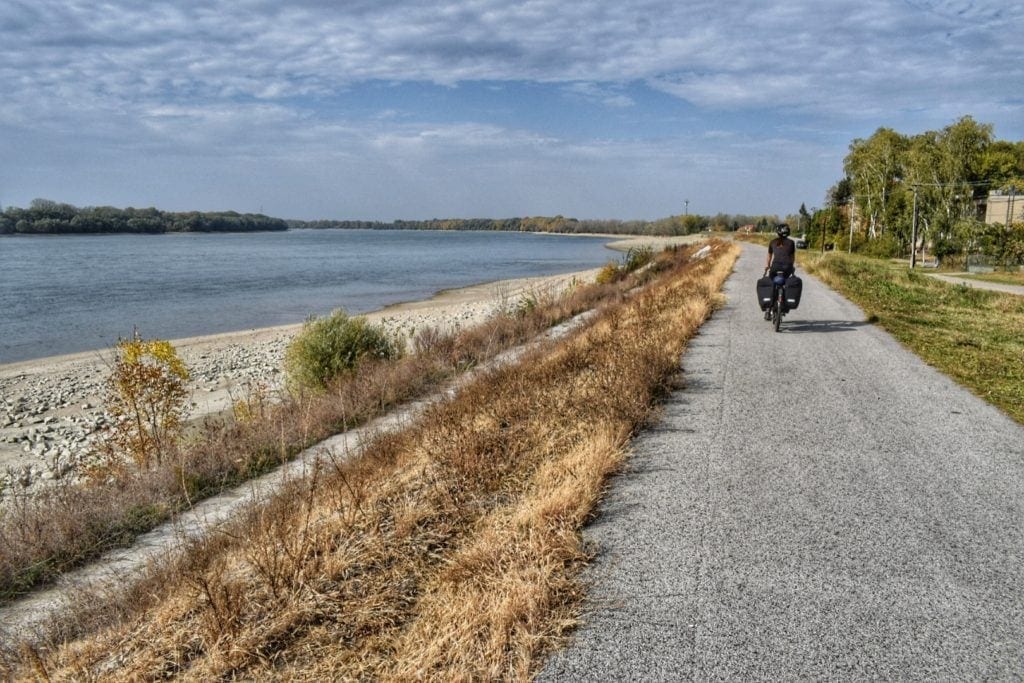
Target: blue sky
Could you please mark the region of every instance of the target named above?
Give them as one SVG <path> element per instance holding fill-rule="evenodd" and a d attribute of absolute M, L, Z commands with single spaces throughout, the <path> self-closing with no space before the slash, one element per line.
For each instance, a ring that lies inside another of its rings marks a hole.
<path fill-rule="evenodd" d="M 0 204 L 23 206 L 38 196 L 79 205 L 152 206 L 169 210 L 236 210 L 292 218 L 372 219 L 562 215 L 584 218 L 656 218 L 682 212 L 686 199 L 691 213 L 787 213 L 822 203 L 827 188 L 840 177 L 848 143 L 885 125 L 909 134 L 943 127 L 966 113 L 994 126 L 999 139 L 1024 139 L 1024 6 L 1014 3 L 960 0 L 753 1 L 587 0 L 344 1 L 182 0 L 171 2 L 5 0 L 0 15 Z"/>

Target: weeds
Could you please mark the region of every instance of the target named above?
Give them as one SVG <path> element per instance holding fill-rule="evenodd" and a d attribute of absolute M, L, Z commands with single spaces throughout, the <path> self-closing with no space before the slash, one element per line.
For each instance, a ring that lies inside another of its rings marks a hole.
<path fill-rule="evenodd" d="M 424 395 L 457 374 L 575 314 L 618 299 L 634 283 L 627 280 L 611 286 L 579 286 L 563 297 L 538 297 L 536 305 L 518 314 L 500 314 L 478 326 L 451 334 L 424 328 L 413 340 L 414 353 L 389 361 L 369 359 L 330 381 L 323 392 L 271 401 L 259 388 L 234 402 L 235 421 L 209 420 L 176 449 L 174 457 L 146 469 L 108 468 L 87 486 L 62 483 L 39 494 L 16 496 L 0 510 L 0 606 L 113 548 L 131 544 L 135 537 L 206 497 L 267 472 L 318 441 L 362 423 L 400 403 Z M 144 517 L 134 512 L 140 509 L 150 510 Z"/>
<path fill-rule="evenodd" d="M 609 261 L 599 272 L 596 279 L 598 284 L 608 284 L 620 281 L 631 273 L 638 271 L 655 260 L 655 251 L 649 246 L 630 247 L 620 263 Z"/>
<path fill-rule="evenodd" d="M 717 290 L 729 273 L 737 250 L 716 242 L 711 258 L 690 264 L 682 252 L 665 276 L 631 297 L 606 306 L 594 322 L 558 344 L 541 347 L 518 364 L 494 370 L 465 387 L 453 400 L 435 406 L 406 431 L 376 439 L 358 459 L 330 464 L 309 479 L 293 482 L 289 489 L 218 535 L 204 540 L 106 607 L 108 618 L 89 617 L 90 636 L 55 638 L 46 649 L 25 653 L 12 646 L 0 663 L 15 675 L 130 680 L 184 675 L 197 680 L 242 678 L 491 680 L 528 678 L 573 624 L 582 592 L 576 576 L 585 558 L 578 531 L 591 512 L 607 476 L 620 465 L 627 437 L 649 419 L 653 402 L 666 391 L 685 343 L 717 303 Z M 483 345 L 510 332 L 497 321 L 474 338 Z M 470 350 L 461 339 L 451 350 Z"/>

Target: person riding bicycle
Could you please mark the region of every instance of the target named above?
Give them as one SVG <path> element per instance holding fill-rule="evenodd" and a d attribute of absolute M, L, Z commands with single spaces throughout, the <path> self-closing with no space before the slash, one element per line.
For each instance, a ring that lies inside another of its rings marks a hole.
<path fill-rule="evenodd" d="M 795 262 L 796 246 L 794 241 L 789 239 L 790 229 L 787 224 L 779 224 L 776 228 L 777 238 L 769 242 L 765 270 L 765 275 L 776 272 L 782 272 L 787 278 L 795 272 Z"/>
<path fill-rule="evenodd" d="M 787 279 L 795 273 L 795 262 L 796 246 L 794 241 L 789 239 L 790 229 L 787 224 L 779 224 L 776 228 L 777 238 L 769 242 L 764 276 L 780 271 Z M 770 319 L 770 312 L 765 312 L 765 319 Z"/>

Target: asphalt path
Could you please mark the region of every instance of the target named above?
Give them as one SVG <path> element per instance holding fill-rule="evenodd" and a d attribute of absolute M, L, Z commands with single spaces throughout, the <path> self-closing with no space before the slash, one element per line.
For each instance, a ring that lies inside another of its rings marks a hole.
<path fill-rule="evenodd" d="M 950 680 L 1024 678 L 1024 428 L 920 361 L 886 333 L 865 321 L 861 310 L 804 272 L 804 299 L 776 334 L 755 305 L 754 283 L 763 268 L 763 249 L 747 246 L 725 288 L 729 303 L 706 324 L 682 359 L 686 386 L 667 401 L 661 421 L 636 439 L 627 471 L 615 478 L 597 519 L 584 533 L 597 556 L 585 578 L 592 586 L 582 625 L 568 649 L 551 657 L 541 680 Z"/>

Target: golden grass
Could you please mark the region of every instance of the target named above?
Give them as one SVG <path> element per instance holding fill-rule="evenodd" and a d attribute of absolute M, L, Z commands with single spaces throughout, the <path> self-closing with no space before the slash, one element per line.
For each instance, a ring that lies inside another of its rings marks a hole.
<path fill-rule="evenodd" d="M 578 313 L 620 298 L 623 292 L 636 285 L 639 277 L 633 276 L 613 284 L 580 286 L 562 297 L 534 297 L 518 309 L 500 314 L 480 325 L 448 335 L 426 329 L 414 340 L 415 352 L 393 362 L 368 362 L 329 386 L 326 393 L 286 397 L 278 403 L 256 393 L 243 399 L 236 411 L 241 420 L 208 420 L 171 452 L 159 466 L 139 469 L 125 467 L 113 469 L 114 480 L 73 484 L 64 482 L 39 494 L 17 496 L 0 508 L 0 606 L 115 548 L 130 545 L 137 536 L 205 498 L 268 471 L 309 446 L 384 413 L 395 406 L 437 390 L 451 378 L 506 349 L 536 336 L 539 332 Z"/>
<path fill-rule="evenodd" d="M 529 677 L 574 624 L 583 592 L 577 575 L 586 558 L 579 531 L 594 508 L 608 476 L 620 466 L 629 436 L 648 420 L 657 397 L 667 392 L 685 344 L 719 301 L 718 289 L 731 270 L 739 248 L 714 241 L 711 258 L 690 263 L 685 249 L 653 271 L 668 271 L 628 300 L 606 307 L 594 323 L 562 342 L 534 351 L 515 365 L 487 373 L 401 433 L 377 438 L 357 460 L 327 465 L 163 569 L 94 616 L 40 648 L 9 648 L 1 660 L 11 678 L 47 677 L 52 680 L 229 679 L 340 680 L 521 680 Z"/>

